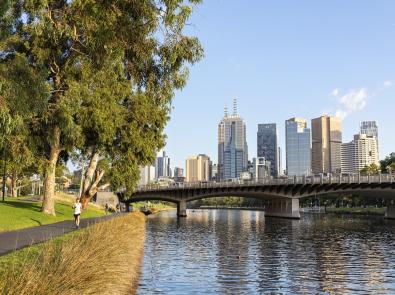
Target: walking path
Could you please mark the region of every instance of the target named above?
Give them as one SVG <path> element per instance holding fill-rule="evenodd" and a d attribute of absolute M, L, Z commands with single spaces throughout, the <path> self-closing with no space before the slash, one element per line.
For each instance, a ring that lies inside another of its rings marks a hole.
<path fill-rule="evenodd" d="M 61 222 L 18 230 L 8 232 L 0 233 L 0 256 L 22 248 L 46 241 L 48 239 L 63 235 L 72 231 L 76 230 L 74 220 L 69 220 Z M 120 215 L 120 214 L 107 215 L 107 216 L 91 218 L 81 219 L 80 222 L 80 228 L 84 228 L 89 226 L 95 223 L 108 220 Z"/>

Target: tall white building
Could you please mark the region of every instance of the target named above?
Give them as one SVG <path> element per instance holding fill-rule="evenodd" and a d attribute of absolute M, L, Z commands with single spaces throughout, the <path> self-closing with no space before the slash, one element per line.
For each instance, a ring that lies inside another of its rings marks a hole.
<path fill-rule="evenodd" d="M 377 121 L 362 121 L 360 124 L 360 134 L 366 134 L 366 136 L 372 138 L 372 137 L 376 138 L 377 144 L 377 155 L 379 158 L 379 141 L 378 126 Z"/>
<path fill-rule="evenodd" d="M 237 113 L 237 103 L 234 99 L 234 105 L 233 114 L 230 116 L 225 108 L 225 115 L 218 125 L 218 179 L 220 180 L 240 177 L 241 172 L 247 171 L 248 163 L 248 148 L 246 140 L 246 126 L 243 120 Z"/>
<path fill-rule="evenodd" d="M 356 134 L 352 142 L 342 144 L 341 150 L 342 162 L 342 173 L 357 173 L 363 168 L 372 164 L 379 166 L 379 158 L 377 144 L 377 139 L 374 137 L 368 136 L 365 134 Z"/>
<path fill-rule="evenodd" d="M 155 181 L 155 167 L 153 166 L 143 166 L 145 167 L 140 167 L 140 179 L 138 185 L 146 185 L 150 183 Z"/>

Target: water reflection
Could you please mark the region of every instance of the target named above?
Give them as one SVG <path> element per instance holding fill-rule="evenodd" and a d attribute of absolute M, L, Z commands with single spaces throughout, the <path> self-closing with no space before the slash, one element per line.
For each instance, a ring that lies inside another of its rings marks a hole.
<path fill-rule="evenodd" d="M 308 293 L 359 294 L 395 294 L 395 222 L 373 217 L 339 217 L 328 215 L 303 215 L 301 220 L 293 220 L 265 218 L 260 211 L 212 210 L 188 211 L 187 219 L 177 219 L 174 212 L 164 212 L 149 219 L 147 223 L 147 230 L 144 259 L 139 294 L 242 294 L 285 293 L 293 294 Z"/>

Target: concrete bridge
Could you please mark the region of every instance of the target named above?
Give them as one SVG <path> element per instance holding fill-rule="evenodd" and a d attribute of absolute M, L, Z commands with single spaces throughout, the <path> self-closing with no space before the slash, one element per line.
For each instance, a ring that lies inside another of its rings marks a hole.
<path fill-rule="evenodd" d="M 300 218 L 299 205 L 299 199 L 314 196 L 320 196 L 330 194 L 345 194 L 354 193 L 369 198 L 382 198 L 387 200 L 387 205 L 386 218 L 395 218 L 395 176 L 387 174 L 370 175 L 351 174 L 347 175 L 343 175 L 288 177 L 274 179 L 270 178 L 259 181 L 215 182 L 181 183 L 172 183 L 165 186 L 156 184 L 137 187 L 130 200 L 125 203 L 129 204 L 135 202 L 142 201 L 159 200 L 177 203 L 177 215 L 180 217 L 186 217 L 187 202 L 205 198 L 231 196 L 253 198 L 266 200 L 265 216 L 281 217 L 288 218 Z M 117 193 L 122 200 L 124 193 L 122 191 Z"/>

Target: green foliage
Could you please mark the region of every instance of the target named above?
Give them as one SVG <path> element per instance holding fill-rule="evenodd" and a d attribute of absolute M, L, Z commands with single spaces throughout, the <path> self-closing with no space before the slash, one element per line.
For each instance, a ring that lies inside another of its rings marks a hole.
<path fill-rule="evenodd" d="M 381 170 L 384 174 L 385 173 L 391 172 L 391 173 L 395 171 L 395 153 L 393 152 L 394 153 L 390 153 L 385 159 L 380 161 Z"/>
<path fill-rule="evenodd" d="M 370 166 L 365 166 L 360 172 L 363 174 L 379 174 L 380 170 L 379 166 L 377 166 L 377 165 L 373 163 L 374 164 L 368 165 Z"/>
<path fill-rule="evenodd" d="M 381 207 L 385 206 L 386 203 L 384 199 L 376 198 L 367 198 L 363 196 L 356 194 L 327 194 L 329 195 L 321 196 L 304 198 L 300 199 L 300 207 L 322 206 L 321 207 L 325 206 L 336 207 L 336 208 L 341 207 L 351 207 L 349 208 L 358 207 L 364 207 L 368 206 Z"/>
<path fill-rule="evenodd" d="M 184 25 L 192 12 L 192 7 L 200 0 L 153 0 L 143 1 L 121 0 L 116 1 L 80 0 L 67 1 L 39 0 L 12 1 L 10 6 L 4 5 L 0 6 L 0 64 L 6 70 L 16 64 L 20 74 L 8 76 L 7 103 L 14 108 L 15 114 L 24 118 L 25 126 L 29 128 L 28 150 L 33 152 L 39 163 L 42 172 L 48 172 L 53 149 L 60 149 L 63 156 L 77 149 L 86 156 L 94 151 L 107 161 L 108 176 L 114 189 L 125 188 L 131 193 L 138 179 L 138 166 L 153 162 L 157 150 L 165 145 L 164 127 L 169 117 L 174 90 L 185 86 L 188 74 L 187 64 L 193 64 L 203 56 L 203 51 L 197 39 L 183 34 Z M 20 92 L 17 86 L 20 82 L 24 86 Z M 60 128 L 60 140 L 55 134 Z M 25 92 L 24 88 L 30 88 L 31 92 Z M 25 112 L 31 114 L 25 118 Z"/>

